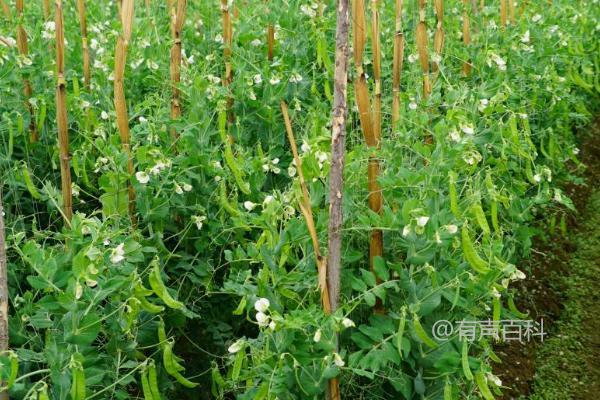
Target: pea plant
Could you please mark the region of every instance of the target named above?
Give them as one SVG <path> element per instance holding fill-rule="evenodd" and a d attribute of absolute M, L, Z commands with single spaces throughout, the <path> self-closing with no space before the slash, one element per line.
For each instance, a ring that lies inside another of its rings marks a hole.
<path fill-rule="evenodd" d="M 586 125 L 597 109 L 600 90 L 599 1 L 506 2 L 445 0 L 349 1 L 82 1 L 29 2 L 1 0 L 0 5 L 0 207 L 0 371 L 0 398 L 29 399 L 396 399 L 491 399 L 501 395 L 502 383 L 490 366 L 498 361 L 492 340 L 465 341 L 456 334 L 439 341 L 431 330 L 437 321 L 499 320 L 528 317 L 515 307 L 512 283 L 528 276 L 521 263 L 529 256 L 535 235 L 567 234 L 566 215 L 575 208 L 559 185 L 578 181 L 581 164 L 573 128 Z"/>

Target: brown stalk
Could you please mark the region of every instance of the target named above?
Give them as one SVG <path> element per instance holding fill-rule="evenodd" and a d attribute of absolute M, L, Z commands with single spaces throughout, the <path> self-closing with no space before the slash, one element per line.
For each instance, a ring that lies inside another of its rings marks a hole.
<path fill-rule="evenodd" d="M 434 6 L 436 14 L 437 20 L 436 31 L 434 35 L 434 51 L 436 55 L 441 57 L 444 45 L 445 39 L 445 34 L 443 28 L 444 4 L 443 0 L 434 0 Z M 435 77 L 439 70 L 439 65 L 437 61 L 434 61 L 432 67 L 432 71 Z"/>
<path fill-rule="evenodd" d="M 184 26 L 187 2 L 186 0 L 177 0 L 177 6 L 176 11 L 173 10 L 171 21 L 172 21 L 172 33 L 173 43 L 170 54 L 170 70 L 172 85 L 171 119 L 174 120 L 178 119 L 181 115 L 180 91 L 179 86 L 181 78 L 182 44 L 182 30 Z M 171 128 L 171 134 L 174 139 L 177 135 L 175 128 Z"/>
<path fill-rule="evenodd" d="M 89 53 L 87 33 L 86 10 L 85 0 L 77 0 L 77 5 L 79 17 L 80 25 L 80 29 L 82 37 L 83 68 L 84 80 L 84 86 L 87 91 L 90 87 L 91 78 L 90 69 L 90 58 Z"/>
<path fill-rule="evenodd" d="M 233 33 L 228 0 L 221 0 L 222 21 L 223 31 L 223 41 L 224 47 L 223 54 L 225 65 L 225 71 L 223 79 L 223 86 L 228 87 L 232 81 L 232 66 L 231 62 L 232 50 L 232 37 Z M 234 116 L 232 112 L 233 99 L 230 95 L 227 100 L 227 106 L 228 122 L 232 123 L 234 119 Z"/>
<path fill-rule="evenodd" d="M 43 11 L 44 19 L 46 19 L 47 20 L 50 16 L 51 12 L 50 0 L 43 0 Z"/>
<path fill-rule="evenodd" d="M 318 279 L 321 296 L 322 305 L 325 313 L 330 315 L 331 311 L 331 306 L 327 282 L 327 269 L 326 260 L 322 255 L 315 226 L 312 210 L 309 192 L 303 175 L 302 166 L 302 162 L 298 154 L 297 147 L 286 103 L 282 101 L 280 105 L 284 119 L 287 134 L 290 144 L 295 162 L 303 197 L 298 203 L 305 219 L 313 245 L 314 252 L 317 265 L 318 275 Z"/>
<path fill-rule="evenodd" d="M 426 0 L 419 0 L 419 21 L 416 28 L 416 42 L 419 56 L 419 60 L 423 71 L 423 97 L 428 98 L 431 92 L 431 85 L 429 75 L 429 62 L 427 40 L 426 13 L 425 7 L 426 3 Z"/>
<path fill-rule="evenodd" d="M 5 232 L 4 218 L 3 217 L 4 212 L 1 188 L 0 189 L 0 354 L 1 354 L 7 351 L 9 346 L 9 339 L 8 302 L 9 297 L 8 284 Z M 8 391 L 0 391 L 0 400 L 9 400 Z M 4 386 L 2 381 L 0 379 L 0 386 Z"/>
<path fill-rule="evenodd" d="M 64 71 L 64 37 L 62 0 L 55 0 L 55 21 L 56 53 L 57 75 L 56 98 L 56 111 L 61 172 L 61 185 L 63 200 L 63 216 L 68 226 L 72 218 L 72 189 L 70 164 L 68 126 L 66 100 L 66 83 Z"/>
<path fill-rule="evenodd" d="M 361 125 L 366 141 L 369 146 L 376 146 L 377 142 L 373 127 L 372 113 L 366 78 L 363 68 L 363 57 L 366 40 L 364 0 L 353 0 L 352 6 L 353 8 L 353 29 L 354 33 L 353 37 L 354 45 L 354 62 L 356 71 L 356 75 L 354 83 L 356 101 Z"/>
<path fill-rule="evenodd" d="M 404 41 L 404 35 L 402 29 L 402 16 L 403 0 L 396 0 L 396 11 L 394 44 L 393 63 L 393 94 L 392 117 L 392 122 L 393 128 L 396 128 L 400 118 L 400 84 L 403 65 L 404 49 L 405 42 Z"/>
<path fill-rule="evenodd" d="M 524 13 L 527 7 L 527 0 L 523 0 L 519 9 L 519 16 L 522 16 Z"/>
<path fill-rule="evenodd" d="M 123 0 L 121 7 L 122 34 L 118 37 L 115 51 L 114 92 L 114 102 L 116 114 L 117 124 L 121 140 L 122 146 L 128 157 L 128 172 L 131 178 L 133 174 L 133 162 L 130 145 L 130 137 L 129 122 L 126 99 L 124 92 L 124 77 L 126 61 L 127 48 L 131 36 L 134 11 L 134 0 Z M 128 186 L 129 213 L 133 224 L 136 222 L 135 213 L 135 192 L 131 182 Z"/>
<path fill-rule="evenodd" d="M 27 75 L 23 73 L 23 85 L 24 103 L 30 115 L 29 129 L 30 133 L 30 142 L 38 142 L 38 136 L 37 127 L 35 119 L 35 112 L 33 107 L 29 100 L 32 96 L 32 87 Z M 16 0 L 17 22 L 17 45 L 20 56 L 27 57 L 29 53 L 28 46 L 27 34 L 22 24 L 23 18 L 23 12 L 24 4 L 23 0 Z"/>
<path fill-rule="evenodd" d="M 501 26 L 502 30 L 505 30 L 506 29 L 507 21 L 507 0 L 500 0 L 501 16 Z"/>
<path fill-rule="evenodd" d="M 9 7 L 7 3 L 6 3 L 2 0 L 0 0 L 0 6 L 2 9 L 4 16 L 9 20 L 13 19 L 12 18 L 12 14 Z"/>
<path fill-rule="evenodd" d="M 464 5 L 463 14 L 463 41 L 468 50 L 470 46 L 471 40 L 470 23 L 470 19 L 468 11 L 468 0 L 463 0 L 463 7 Z M 467 59 L 463 65 L 463 74 L 466 76 L 470 75 L 472 66 L 470 59 Z"/>
<path fill-rule="evenodd" d="M 330 205 L 329 210 L 328 239 L 327 280 L 332 313 L 338 308 L 340 295 L 341 257 L 343 214 L 343 198 L 344 180 L 343 175 L 345 163 L 345 141 L 347 102 L 348 54 L 349 10 L 348 0 L 338 0 L 336 7 L 336 43 L 334 81 L 334 94 L 332 114 L 332 125 L 331 160 L 329 186 L 329 197 Z M 338 377 L 329 380 L 327 399 L 332 400 L 341 400 Z"/>

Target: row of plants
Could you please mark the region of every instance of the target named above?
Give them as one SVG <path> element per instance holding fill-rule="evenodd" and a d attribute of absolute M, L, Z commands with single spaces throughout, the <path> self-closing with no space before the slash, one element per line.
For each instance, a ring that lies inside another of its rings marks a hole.
<path fill-rule="evenodd" d="M 518 263 L 529 254 L 534 235 L 566 232 L 565 213 L 574 208 L 559 183 L 579 180 L 578 150 L 571 128 L 587 124 L 598 104 L 600 53 L 597 1 L 507 2 L 423 1 L 353 4 L 344 179 L 341 290 L 337 309 L 324 299 L 323 254 L 327 254 L 331 121 L 334 85 L 336 8 L 334 2 L 155 2 L 64 2 L 60 20 L 44 2 L 8 4 L 0 24 L 0 164 L 8 262 L 10 349 L 0 355 L 0 378 L 13 399 L 171 398 L 302 399 L 335 398 L 491 398 L 501 393 L 502 381 L 491 373 L 490 363 L 497 359 L 490 341 L 433 340 L 430 330 L 436 321 L 497 320 L 527 317 L 514 307 L 511 283 L 527 276 Z M 56 62 L 56 41 L 64 18 L 64 81 Z M 62 113 L 56 89 L 65 95 L 66 125 L 56 124 Z M 289 105 L 290 125 L 285 124 L 282 101 Z M 64 184 L 65 162 L 73 183 Z M 73 216 L 66 212 L 71 196 Z"/>

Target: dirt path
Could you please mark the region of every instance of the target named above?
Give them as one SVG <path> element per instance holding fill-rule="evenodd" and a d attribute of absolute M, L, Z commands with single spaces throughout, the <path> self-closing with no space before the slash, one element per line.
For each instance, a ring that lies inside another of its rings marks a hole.
<path fill-rule="evenodd" d="M 585 175 L 586 184 L 569 186 L 567 190 L 580 213 L 571 216 L 567 233 L 549 243 L 539 243 L 537 251 L 530 261 L 532 273 L 519 289 L 522 294 L 518 302 L 519 308 L 529 311 L 531 319 L 538 321 L 543 318 L 549 334 L 544 343 L 532 342 L 526 345 L 516 344 L 498 346 L 497 351 L 504 363 L 494 368 L 505 384 L 504 399 L 556 400 L 596 400 L 600 398 L 600 119 L 582 139 L 582 160 L 587 167 Z"/>

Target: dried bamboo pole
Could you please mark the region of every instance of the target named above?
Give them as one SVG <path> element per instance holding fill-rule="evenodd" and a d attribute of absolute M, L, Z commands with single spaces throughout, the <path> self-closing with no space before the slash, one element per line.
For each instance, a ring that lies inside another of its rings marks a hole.
<path fill-rule="evenodd" d="M 275 34 L 275 30 L 273 24 L 268 24 L 267 29 L 267 34 L 268 56 L 268 61 L 272 61 L 274 56 Z"/>
<path fill-rule="evenodd" d="M 434 7 L 437 19 L 436 30 L 434 36 L 434 52 L 437 57 L 441 58 L 442 53 L 445 41 L 445 34 L 443 28 L 444 6 L 444 0 L 434 0 Z M 434 73 L 434 77 L 436 77 L 439 70 L 439 63 L 437 60 L 433 60 L 432 71 Z"/>
<path fill-rule="evenodd" d="M 56 94 L 56 110 L 58 133 L 58 140 L 60 151 L 61 185 L 63 200 L 63 215 L 65 222 L 69 225 L 72 218 L 72 194 L 70 164 L 69 145 L 68 126 L 66 100 L 66 83 L 64 69 L 64 42 L 63 11 L 62 0 L 55 0 L 55 26 L 56 48 L 57 79 Z"/>
<path fill-rule="evenodd" d="M 431 92 L 431 86 L 429 74 L 429 61 L 427 39 L 426 14 L 426 0 L 418 0 L 419 4 L 419 21 L 416 28 L 416 41 L 419 57 L 419 59 L 423 73 L 423 97 L 428 98 Z"/>
<path fill-rule="evenodd" d="M 121 7 L 122 34 L 118 37 L 115 51 L 114 82 L 114 102 L 116 114 L 117 124 L 120 135 L 122 146 L 128 157 L 128 172 L 132 177 L 133 173 L 133 162 L 130 145 L 130 138 L 129 123 L 126 99 L 124 92 L 124 76 L 126 61 L 127 48 L 131 36 L 134 13 L 134 0 L 123 0 Z M 135 225 L 135 192 L 133 186 L 129 184 L 128 189 L 129 211 L 131 220 Z"/>
<path fill-rule="evenodd" d="M 515 0 L 506 0 L 508 1 L 509 9 L 509 16 L 510 24 L 513 25 L 514 25 L 516 21 L 515 14 Z"/>
<path fill-rule="evenodd" d="M 32 96 L 32 87 L 27 75 L 23 73 L 23 86 L 24 102 L 30 116 L 29 128 L 30 134 L 30 142 L 37 142 L 38 138 L 37 126 L 35 119 L 35 112 L 33 107 L 29 100 Z M 23 25 L 23 14 L 24 4 L 23 0 L 16 0 L 17 22 L 17 45 L 19 53 L 22 57 L 28 57 L 29 52 L 28 49 L 28 43 L 27 34 Z"/>
<path fill-rule="evenodd" d="M 378 0 L 371 0 L 371 17 L 373 65 L 373 72 L 375 84 L 372 119 L 373 123 L 373 136 L 375 141 L 375 145 L 372 153 L 369 158 L 368 169 L 368 185 L 369 195 L 368 200 L 370 209 L 378 214 L 381 213 L 383 200 L 380 186 L 377 181 L 380 170 L 380 163 L 378 158 L 377 151 L 380 147 L 381 139 L 381 120 L 382 100 L 381 77 L 381 63 L 379 21 Z M 373 229 L 371 233 L 369 252 L 369 261 L 370 269 L 374 274 L 374 258 L 383 256 L 383 232 L 379 229 Z M 378 297 L 375 307 L 375 312 L 383 312 L 383 304 Z"/>
<path fill-rule="evenodd" d="M 9 7 L 7 3 L 6 3 L 2 0 L 0 0 L 0 8 L 2 8 L 3 13 L 5 17 L 9 20 L 13 19 L 12 18 L 12 14 Z"/>
<path fill-rule="evenodd" d="M 403 65 L 404 51 L 405 40 L 404 42 L 404 34 L 402 30 L 402 22 L 403 0 L 396 0 L 396 6 L 394 46 L 393 55 L 393 93 L 392 116 L 392 125 L 395 129 L 400 119 L 400 85 Z"/>
<path fill-rule="evenodd" d="M 90 58 L 89 53 L 87 32 L 86 9 L 85 0 L 77 0 L 77 7 L 79 16 L 81 36 L 82 36 L 82 46 L 83 64 L 84 86 L 87 91 L 90 87 L 91 78 L 90 67 Z"/>
<path fill-rule="evenodd" d="M 334 84 L 334 96 L 332 114 L 332 135 L 329 197 L 330 205 L 329 209 L 328 238 L 327 280 L 332 312 L 338 309 L 340 292 L 342 228 L 343 222 L 343 196 L 344 180 L 343 175 L 345 163 L 345 141 L 347 101 L 348 53 L 349 7 L 349 0 L 338 0 L 336 7 L 336 42 Z M 341 400 L 341 394 L 339 388 L 339 381 L 337 377 L 329 381 L 327 397 L 330 400 Z"/>
<path fill-rule="evenodd" d="M 233 31 L 228 0 L 221 0 L 222 21 L 223 33 L 223 43 L 224 47 L 223 54 L 225 66 L 225 72 L 222 80 L 225 87 L 227 87 L 231 84 L 233 75 L 231 59 L 232 53 L 232 39 Z M 233 101 L 233 97 L 229 96 L 227 100 L 227 106 L 228 122 L 232 123 L 234 119 L 232 111 Z"/>
<path fill-rule="evenodd" d="M 6 247 L 4 217 L 3 218 L 4 211 L 3 207 L 1 187 L 0 188 L 0 354 L 8 350 L 9 342 L 8 301 L 9 298 L 7 268 Z M 9 400 L 8 391 L 0 391 L 0 400 Z M 3 386 L 3 382 L 0 380 L 0 386 Z"/>
<path fill-rule="evenodd" d="M 347 99 L 348 48 L 349 14 L 348 0 L 339 0 L 336 9 L 336 47 L 334 81 L 334 96 L 332 118 L 332 158 L 330 170 L 330 179 L 329 198 L 330 204 L 328 230 L 328 251 L 327 274 L 332 313 L 338 308 L 340 291 L 341 253 L 341 230 L 343 222 L 342 202 L 343 198 L 343 174 L 345 162 L 345 142 Z"/>
<path fill-rule="evenodd" d="M 44 19 L 46 20 L 50 17 L 51 11 L 50 0 L 43 0 L 43 11 Z"/>
<path fill-rule="evenodd" d="M 181 78 L 182 44 L 182 31 L 184 24 L 187 4 L 187 0 L 177 0 L 177 6 L 176 11 L 173 10 L 171 21 L 172 21 L 172 34 L 173 42 L 170 54 L 170 70 L 172 85 L 171 119 L 173 120 L 178 119 L 181 115 L 180 93 L 179 86 Z M 174 139 L 177 135 L 175 128 L 171 128 L 171 134 Z"/>
<path fill-rule="evenodd" d="M 500 0 L 500 6 L 501 22 L 501 26 L 502 30 L 506 30 L 507 20 L 507 0 Z"/>
<path fill-rule="evenodd" d="M 468 9 L 469 5 L 467 0 L 463 0 L 463 41 L 468 50 L 470 46 L 471 42 L 470 19 Z M 471 61 L 472 60 L 468 59 L 463 62 L 463 71 L 462 71 L 465 76 L 469 76 L 471 72 L 472 66 Z"/>
<path fill-rule="evenodd" d="M 522 16 L 524 13 L 527 7 L 527 0 L 522 0 L 521 5 L 519 8 L 519 16 Z"/>
<path fill-rule="evenodd" d="M 327 270 L 326 259 L 322 256 L 314 221 L 311 204 L 310 197 L 304 177 L 302 167 L 302 161 L 298 154 L 297 147 L 289 116 L 287 104 L 282 101 L 280 105 L 284 119 L 286 131 L 293 155 L 303 196 L 299 203 L 300 208 L 304 216 L 312 242 L 317 265 L 318 277 L 322 305 L 325 313 L 330 315 L 331 311 L 331 305 L 327 281 Z"/>

